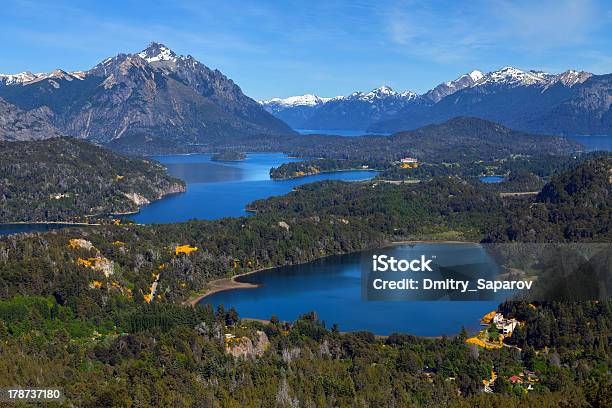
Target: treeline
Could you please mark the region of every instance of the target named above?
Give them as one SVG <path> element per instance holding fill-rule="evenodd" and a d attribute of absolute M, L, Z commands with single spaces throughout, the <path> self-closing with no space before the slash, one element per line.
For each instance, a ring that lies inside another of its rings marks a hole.
<path fill-rule="evenodd" d="M 499 210 L 496 196 L 491 193 L 478 194 L 476 188 L 460 180 L 442 179 L 415 187 L 380 184 L 373 188 L 371 183 L 356 184 L 340 182 L 325 182 L 308 185 L 288 195 L 254 203 L 251 207 L 258 212 L 255 216 L 214 221 L 196 221 L 167 225 L 147 225 L 103 226 L 92 228 L 64 229 L 43 235 L 9 236 L 0 241 L 0 295 L 8 297 L 20 294 L 53 295 L 65 302 L 72 298 L 95 297 L 106 291 L 117 291 L 111 285 L 114 280 L 122 287 L 133 289 L 133 297 L 142 301 L 152 282 L 151 275 L 164 266 L 159 285 L 159 293 L 165 300 L 178 301 L 203 288 L 209 280 L 261 268 L 303 263 L 329 255 L 352 252 L 381 246 L 396 239 L 443 237 L 447 237 L 450 231 L 456 239 L 466 238 L 477 239 L 484 236 L 485 224 L 494 221 Z M 108 278 L 77 262 L 77 258 L 90 259 L 101 255 L 113 261 L 113 276 Z M 199 248 L 194 253 L 176 257 L 173 251 L 176 246 L 186 244 Z M 95 249 L 71 248 L 68 241 L 74 238 L 86 239 Z M 104 291 L 90 291 L 89 284 L 96 279 L 104 282 Z"/>
<path fill-rule="evenodd" d="M 424 162 L 441 163 L 456 163 L 473 162 L 479 160 L 490 161 L 514 155 L 567 155 L 581 149 L 579 144 L 563 138 L 531 134 L 515 131 L 495 123 L 475 118 L 462 117 L 453 119 L 441 124 L 426 126 L 413 131 L 400 132 L 390 136 L 339 137 L 325 136 L 296 136 L 287 147 L 282 147 L 282 150 L 292 155 L 307 157 L 361 160 L 397 160 L 406 156 L 414 157 Z"/>
<path fill-rule="evenodd" d="M 149 160 L 124 157 L 103 148 L 72 138 L 56 138 L 39 141 L 19 142 L 0 142 L 0 222 L 27 221 L 83 221 L 85 216 L 118 212 L 136 211 L 139 207 L 139 202 L 152 201 L 172 192 L 184 191 L 184 182 L 167 175 L 163 167 L 159 163 Z"/>
<path fill-rule="evenodd" d="M 325 158 L 305 160 L 297 162 L 285 163 L 278 167 L 270 169 L 270 174 L 273 179 L 290 179 L 325 172 L 371 169 L 379 172 L 377 178 L 383 180 L 427 180 L 436 177 L 458 176 L 478 183 L 481 176 L 492 175 L 500 175 L 506 177 L 502 183 L 491 183 L 483 187 L 488 189 L 508 192 L 531 191 L 539 191 L 552 175 L 558 174 L 569 171 L 586 161 L 609 156 L 606 152 L 579 153 L 575 156 L 542 154 L 530 155 L 511 155 L 489 161 L 479 160 L 456 162 L 420 161 L 418 167 L 402 168 L 399 162 L 391 159 L 385 160 L 360 160 Z"/>
<path fill-rule="evenodd" d="M 278 167 L 270 169 L 270 175 L 272 179 L 291 179 L 320 173 L 353 170 L 375 170 L 379 171 L 391 166 L 391 162 L 379 161 L 351 160 L 333 159 L 317 159 L 302 161 L 285 163 Z"/>

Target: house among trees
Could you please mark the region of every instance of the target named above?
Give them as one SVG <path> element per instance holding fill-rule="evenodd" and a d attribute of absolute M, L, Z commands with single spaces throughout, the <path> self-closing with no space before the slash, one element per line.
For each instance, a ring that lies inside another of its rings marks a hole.
<path fill-rule="evenodd" d="M 515 319 L 510 319 L 506 320 L 502 320 L 500 323 L 496 324 L 496 326 L 504 335 L 511 334 L 514 330 L 518 324 L 518 321 Z"/>
<path fill-rule="evenodd" d="M 416 168 L 419 166 L 418 159 L 410 157 L 407 157 L 400 159 L 400 167 L 403 168 Z"/>
<path fill-rule="evenodd" d="M 509 382 L 513 384 L 521 384 L 524 382 L 522 378 L 516 375 L 512 375 L 512 376 L 508 378 Z"/>
<path fill-rule="evenodd" d="M 484 316 L 481 320 L 481 325 L 485 325 L 494 324 L 495 326 L 502 334 L 507 335 L 511 334 L 519 323 L 515 318 L 508 319 L 504 318 L 503 314 L 493 311 Z"/>

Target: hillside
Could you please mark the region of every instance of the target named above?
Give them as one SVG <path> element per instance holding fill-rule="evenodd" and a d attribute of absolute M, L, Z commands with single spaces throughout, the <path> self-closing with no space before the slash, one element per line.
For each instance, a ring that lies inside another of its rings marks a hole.
<path fill-rule="evenodd" d="M 575 241 L 610 242 L 612 227 L 612 156 L 608 155 L 581 164 L 576 168 L 553 177 L 536 197 L 535 201 L 509 208 L 506 212 L 505 221 L 496 227 L 489 235 L 488 241 L 552 242 Z"/>
<path fill-rule="evenodd" d="M 123 157 L 103 148 L 67 137 L 38 141 L 0 142 L 0 222 L 29 221 L 67 221 L 84 220 L 84 216 L 108 213 L 137 211 L 140 206 L 172 193 L 184 191 L 185 187 L 183 182 L 168 176 L 160 164 L 148 160 Z"/>
<path fill-rule="evenodd" d="M 490 121 L 469 117 L 457 117 L 440 124 L 425 126 L 416 130 L 396 133 L 390 136 L 337 137 L 310 135 L 285 140 L 278 147 L 291 154 L 309 157 L 362 160 L 395 160 L 407 156 L 415 157 L 421 161 L 436 162 L 460 162 L 482 160 L 486 161 L 506 157 L 510 155 L 568 154 L 581 149 L 579 144 L 563 138 L 528 133 L 514 130 Z"/>
<path fill-rule="evenodd" d="M 43 75 L 23 76 L 5 84 L 0 83 L 0 97 L 24 111 L 28 112 L 45 109 L 48 114 L 47 121 L 66 135 L 102 143 L 113 142 L 111 146 L 127 148 L 144 138 L 180 148 L 187 145 L 204 145 L 230 138 L 294 133 L 288 126 L 268 113 L 255 101 L 244 95 L 238 85 L 217 70 L 211 69 L 190 56 L 179 56 L 162 44 L 151 43 L 145 50 L 134 54 L 121 54 L 105 60 L 86 72 L 67 72 L 59 70 Z"/>
<path fill-rule="evenodd" d="M 52 125 L 47 121 L 48 111 L 45 107 L 29 111 L 24 111 L 0 98 L 0 140 L 35 140 L 61 136 L 61 133 Z"/>

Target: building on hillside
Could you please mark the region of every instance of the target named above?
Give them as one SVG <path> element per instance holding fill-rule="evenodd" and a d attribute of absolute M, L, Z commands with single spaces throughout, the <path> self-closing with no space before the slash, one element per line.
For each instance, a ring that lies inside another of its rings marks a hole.
<path fill-rule="evenodd" d="M 493 324 L 497 325 L 503 323 L 505 319 L 504 318 L 503 314 L 499 313 L 495 315 L 492 320 L 493 322 Z"/>
<path fill-rule="evenodd" d="M 512 319 L 505 321 L 502 325 L 501 330 L 504 335 L 511 334 L 514 330 L 518 324 L 517 320 Z"/>
<path fill-rule="evenodd" d="M 418 159 L 410 157 L 400 158 L 400 167 L 403 168 L 417 168 L 419 165 Z"/>
<path fill-rule="evenodd" d="M 500 313 L 495 313 L 491 312 L 491 313 L 484 316 L 481 320 L 481 324 L 484 324 L 485 321 L 488 321 L 495 325 L 495 326 L 502 334 L 507 335 L 512 333 L 518 324 L 517 320 L 513 318 L 507 319 Z"/>

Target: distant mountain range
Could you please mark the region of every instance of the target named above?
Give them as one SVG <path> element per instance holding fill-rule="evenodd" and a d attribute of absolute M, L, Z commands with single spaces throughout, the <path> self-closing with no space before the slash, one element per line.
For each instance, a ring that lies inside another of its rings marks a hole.
<path fill-rule="evenodd" d="M 264 108 L 296 129 L 356 130 L 365 129 L 371 132 L 392 132 L 414 129 L 432 123 L 441 123 L 456 116 L 472 116 L 494 121 L 519 130 L 542 133 L 567 134 L 612 134 L 612 115 L 609 108 L 612 103 L 612 75 L 598 75 L 570 70 L 560 74 L 550 74 L 538 71 L 525 71 L 510 67 L 499 70 L 485 74 L 475 70 L 452 81 L 443 83 L 421 95 L 409 91 L 400 93 L 388 87 L 382 87 L 367 93 L 357 92 L 350 95 L 331 98 L 321 98 L 314 95 L 259 101 Z"/>
<path fill-rule="evenodd" d="M 53 136 L 58 133 L 113 146 L 147 143 L 151 144 L 198 145 L 214 143 L 219 140 L 247 138 L 257 135 L 281 135 L 294 133 L 287 125 L 267 112 L 254 100 L 244 95 L 238 85 L 217 70 L 212 70 L 190 56 L 179 56 L 163 44 L 151 43 L 145 50 L 134 54 L 122 54 L 106 59 L 88 71 L 67 72 L 62 70 L 36 74 L 28 72 L 12 75 L 0 74 L 0 110 L 10 113 L 11 120 L 0 119 L 0 139 L 36 139 Z M 33 125 L 41 131 L 30 130 Z M 22 128 L 20 132 L 13 131 Z"/>
<path fill-rule="evenodd" d="M 365 129 L 375 122 L 390 118 L 407 107 L 420 103 L 420 97 L 411 91 L 400 93 L 394 91 L 389 87 L 383 86 L 368 92 L 355 92 L 347 96 L 339 96 L 332 98 L 322 98 L 311 94 L 283 99 L 277 98 L 259 102 L 266 110 L 287 123 L 295 129 Z"/>

